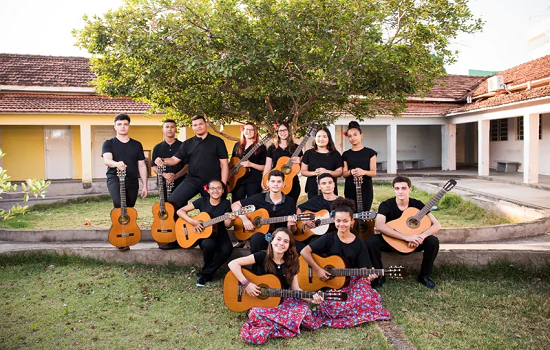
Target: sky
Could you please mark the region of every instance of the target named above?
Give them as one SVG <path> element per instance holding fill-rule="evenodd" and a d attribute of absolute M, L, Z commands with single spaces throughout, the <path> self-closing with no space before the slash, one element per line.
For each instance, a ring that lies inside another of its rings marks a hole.
<path fill-rule="evenodd" d="M 124 2 L 120 0 L 0 0 L 0 53 L 11 53 L 68 56 L 90 56 L 87 52 L 75 47 L 75 39 L 72 35 L 72 29 L 80 29 L 84 26 L 83 15 L 104 14 L 109 9 L 118 7 Z M 468 74 L 469 69 L 496 71 L 503 70 L 528 61 L 532 59 L 527 49 L 527 40 L 529 29 L 537 23 L 550 18 L 550 0 L 470 0 L 470 8 L 474 16 L 482 18 L 486 22 L 483 32 L 471 35 L 461 35 L 454 40 L 452 48 L 460 51 L 456 63 L 445 68 L 449 74 Z"/>

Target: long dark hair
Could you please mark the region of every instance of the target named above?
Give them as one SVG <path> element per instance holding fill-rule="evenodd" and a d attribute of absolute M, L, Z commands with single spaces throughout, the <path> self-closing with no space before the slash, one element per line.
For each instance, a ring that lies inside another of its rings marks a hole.
<path fill-rule="evenodd" d="M 253 124 L 254 123 L 248 122 L 242 126 L 241 133 L 241 137 L 239 143 L 239 145 L 237 151 L 237 155 L 242 157 L 243 156 L 247 141 L 244 132 L 244 128 L 247 126 L 252 126 L 254 129 L 254 141 L 252 145 L 253 146 L 259 142 L 259 135 L 257 127 Z M 257 149 L 255 153 L 257 155 L 260 151 L 260 149 Z"/>
<path fill-rule="evenodd" d="M 289 246 L 288 250 L 284 253 L 283 257 L 285 270 L 285 280 L 291 286 L 292 280 L 299 270 L 299 261 L 298 263 L 299 256 L 296 250 L 296 242 L 293 236 L 288 229 L 283 227 L 284 228 L 278 228 L 273 232 L 272 237 L 273 235 L 272 241 L 278 234 L 282 233 L 287 234 L 289 238 Z M 271 242 L 269 242 L 267 252 L 267 256 L 264 262 L 264 269 L 266 272 L 276 274 L 276 268 L 273 259 L 274 254 Z"/>
<path fill-rule="evenodd" d="M 289 123 L 285 121 L 282 122 L 282 123 L 278 125 L 273 142 L 273 143 L 276 148 L 280 146 L 280 144 L 281 140 L 279 136 L 278 129 L 281 126 L 285 126 L 288 130 L 287 148 L 285 149 L 289 152 L 292 153 L 296 150 L 297 146 L 294 140 L 293 134 L 293 130 L 291 128 Z"/>
<path fill-rule="evenodd" d="M 325 127 L 318 129 L 316 134 L 322 131 L 326 132 L 328 139 L 327 149 L 329 150 L 329 153 L 331 153 L 336 150 L 336 148 L 333 141 L 332 136 L 329 130 Z M 317 145 L 314 138 L 312 142 L 312 148 L 317 151 Z"/>

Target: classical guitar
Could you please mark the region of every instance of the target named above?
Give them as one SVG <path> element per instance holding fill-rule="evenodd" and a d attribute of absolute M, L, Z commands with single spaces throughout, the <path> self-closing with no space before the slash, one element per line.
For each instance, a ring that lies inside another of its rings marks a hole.
<path fill-rule="evenodd" d="M 410 207 L 404 210 L 400 218 L 391 221 L 387 223 L 388 226 L 401 233 L 410 236 L 422 234 L 426 230 L 432 225 L 431 220 L 426 215 L 431 208 L 442 198 L 444 194 L 451 190 L 456 184 L 455 179 L 450 179 L 434 197 L 420 210 L 416 208 Z M 384 234 L 382 234 L 383 239 L 396 250 L 403 253 L 410 253 L 416 249 L 409 247 L 407 242 L 399 239 L 394 238 Z"/>
<path fill-rule="evenodd" d="M 169 197 L 170 196 L 172 192 L 174 187 L 174 183 L 172 181 L 171 183 L 167 183 L 166 185 L 167 193 L 167 197 Z"/>
<path fill-rule="evenodd" d="M 279 158 L 276 164 L 271 170 L 278 170 L 282 171 L 285 175 L 285 180 L 284 178 L 285 185 L 282 190 L 283 194 L 287 194 L 292 190 L 293 179 L 300 171 L 300 167 L 301 167 L 299 163 L 292 163 L 291 159 L 298 156 L 305 146 L 310 137 L 315 136 L 315 132 L 317 128 L 317 125 L 313 124 L 308 130 L 305 135 L 301 142 L 296 149 L 292 154 L 291 157 L 284 156 Z M 262 180 L 263 182 L 264 188 L 267 188 L 267 184 L 269 173 L 265 173 Z"/>
<path fill-rule="evenodd" d="M 259 232 L 264 234 L 268 232 L 270 224 L 286 222 L 291 218 L 295 217 L 298 221 L 302 220 L 306 221 L 315 219 L 314 213 L 301 213 L 301 214 L 270 218 L 267 209 L 262 208 L 246 215 L 254 225 L 254 229 L 250 231 L 245 230 L 242 219 L 240 217 L 235 220 L 234 225 L 234 234 L 239 240 L 244 241 L 250 238 L 254 233 Z"/>
<path fill-rule="evenodd" d="M 268 133 L 245 154 L 241 159 L 237 157 L 232 157 L 229 163 L 229 169 L 230 169 L 227 182 L 227 192 L 231 192 L 235 188 L 238 181 L 251 170 L 241 166 L 242 162 L 247 161 L 254 153 L 260 147 L 268 142 L 272 139 L 272 134 Z"/>
<path fill-rule="evenodd" d="M 230 218 L 231 213 L 227 213 L 212 219 L 209 214 L 205 212 L 201 212 L 201 213 L 193 217 L 196 220 L 200 221 L 203 227 L 203 231 L 197 231 L 192 224 L 182 218 L 179 218 L 176 223 L 176 237 L 179 245 L 184 248 L 191 248 L 196 243 L 198 239 L 209 238 L 217 228 L 216 224 Z M 250 205 L 233 212 L 233 214 L 240 215 L 251 213 L 255 211 L 255 206 Z"/>
<path fill-rule="evenodd" d="M 352 232 L 358 237 L 364 240 L 371 236 L 375 234 L 374 231 L 375 221 L 373 220 L 365 221 L 357 220 L 354 225 Z M 359 177 L 354 177 L 354 184 L 356 189 L 357 205 L 357 211 L 362 213 L 363 209 L 363 199 L 362 190 L 363 176 Z"/>
<path fill-rule="evenodd" d="M 141 231 L 136 222 L 137 216 L 137 212 L 134 208 L 126 206 L 126 190 L 125 183 L 126 171 L 117 169 L 117 176 L 119 177 L 120 187 L 121 208 L 116 208 L 112 209 L 110 215 L 112 224 L 109 230 L 108 238 L 110 243 L 114 246 L 121 247 L 131 246 L 137 244 L 141 239 Z"/>
<path fill-rule="evenodd" d="M 328 230 L 331 224 L 335 221 L 334 217 L 331 217 L 329 212 L 324 209 L 314 213 L 315 217 L 315 227 L 311 228 L 307 227 L 303 222 L 298 222 L 297 225 L 298 229 L 294 235 L 294 238 L 298 241 L 303 241 L 314 235 L 321 235 L 325 234 Z M 369 222 L 373 222 L 376 217 L 376 212 L 372 211 L 365 211 L 363 212 L 355 213 L 352 217 L 356 220 Z M 307 213 L 310 211 L 304 211 Z"/>
<path fill-rule="evenodd" d="M 151 229 L 151 233 L 154 240 L 161 244 L 167 244 L 176 240 L 175 225 L 174 215 L 175 209 L 173 205 L 165 201 L 164 186 L 165 188 L 165 181 L 162 175 L 165 169 L 165 166 L 157 166 L 157 185 L 159 193 L 159 202 L 154 204 L 152 207 L 153 221 Z"/>
<path fill-rule="evenodd" d="M 261 291 L 259 297 L 253 297 L 248 295 L 242 285 L 231 271 L 227 273 L 224 280 L 223 291 L 225 305 L 231 310 L 237 312 L 245 311 L 253 307 L 262 307 L 269 308 L 276 307 L 280 304 L 282 297 L 303 298 L 313 298 L 315 292 L 296 290 L 281 289 L 281 282 L 278 277 L 272 274 L 268 274 L 259 276 L 244 268 L 242 271 L 246 279 L 260 287 Z M 319 291 L 318 293 L 326 300 L 343 301 L 347 301 L 347 294 L 343 292 L 328 291 L 328 292 Z"/>
<path fill-rule="evenodd" d="M 349 276 L 366 276 L 374 274 L 391 278 L 403 278 L 409 275 L 407 270 L 402 267 L 391 267 L 387 269 L 374 269 L 352 268 L 347 268 L 347 264 L 342 257 L 334 255 L 325 258 L 312 253 L 313 260 L 322 268 L 331 274 L 331 278 L 325 281 L 321 280 L 313 269 L 308 264 L 303 257 L 299 258 L 300 269 L 298 275 L 298 280 L 300 288 L 307 291 L 315 291 L 327 287 L 333 289 L 339 289 L 345 286 L 349 280 Z"/>

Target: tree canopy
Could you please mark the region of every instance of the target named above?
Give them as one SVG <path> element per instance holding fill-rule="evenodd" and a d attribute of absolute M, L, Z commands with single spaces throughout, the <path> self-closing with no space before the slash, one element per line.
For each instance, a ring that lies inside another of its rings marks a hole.
<path fill-rule="evenodd" d="M 451 40 L 461 32 L 472 33 L 481 29 L 481 20 L 473 18 L 465 0 L 130 0 L 123 6 L 102 16 L 84 17 L 86 27 L 74 32 L 78 45 L 92 53 L 92 68 L 98 77 L 94 83 L 99 93 L 111 96 L 126 96 L 149 103 L 153 110 L 187 121 L 195 114 L 202 114 L 218 124 L 250 121 L 263 126 L 287 120 L 296 128 L 316 122 L 330 124 L 344 112 L 360 120 L 382 114 L 397 116 L 404 110 L 407 95 L 427 93 L 444 73 L 444 64 L 452 63 L 457 53 L 449 49 Z"/>

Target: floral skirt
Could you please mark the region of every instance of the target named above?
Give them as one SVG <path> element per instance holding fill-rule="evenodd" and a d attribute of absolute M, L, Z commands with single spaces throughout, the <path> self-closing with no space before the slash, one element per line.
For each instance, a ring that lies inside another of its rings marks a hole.
<path fill-rule="evenodd" d="M 284 298 L 282 303 L 277 308 L 267 308 L 255 307 L 250 310 L 249 319 L 242 327 L 241 332 L 241 337 L 244 342 L 252 344 L 262 344 L 266 342 L 268 338 L 289 338 L 300 334 L 300 326 L 307 330 L 314 330 L 321 326 L 320 321 L 313 316 L 308 304 L 303 300 L 292 298 Z"/>
<path fill-rule="evenodd" d="M 348 296 L 346 302 L 339 302 L 326 300 L 322 302 L 314 313 L 314 319 L 321 324 L 333 328 L 346 328 L 353 327 L 359 324 L 379 320 L 388 320 L 391 318 L 389 312 L 382 306 L 380 294 L 372 288 L 368 279 L 364 277 L 350 277 L 350 283 L 338 291 L 346 292 Z"/>

